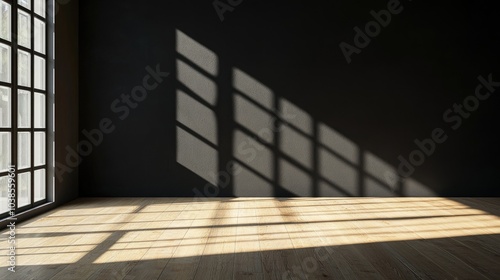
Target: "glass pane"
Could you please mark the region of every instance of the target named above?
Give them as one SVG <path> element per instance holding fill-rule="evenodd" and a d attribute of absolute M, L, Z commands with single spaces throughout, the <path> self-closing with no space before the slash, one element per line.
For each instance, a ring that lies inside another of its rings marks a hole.
<path fill-rule="evenodd" d="M 34 93 L 34 127 L 37 128 L 45 128 L 45 95 L 40 93 Z"/>
<path fill-rule="evenodd" d="M 34 68 L 35 74 L 34 72 L 35 84 L 35 88 L 38 89 L 45 90 L 45 71 L 46 73 L 45 64 L 45 59 L 41 58 L 42 57 L 35 56 L 34 63 Z"/>
<path fill-rule="evenodd" d="M 0 132 L 0 172 L 3 172 L 8 171 L 8 168 L 11 163 L 11 133 L 9 132 Z"/>
<path fill-rule="evenodd" d="M 35 132 L 34 137 L 34 166 L 40 166 L 45 164 L 45 154 L 46 156 L 45 149 L 45 132 Z"/>
<path fill-rule="evenodd" d="M 35 19 L 34 25 L 35 29 L 35 34 L 34 32 L 35 40 L 35 45 L 34 47 L 35 51 L 45 54 L 45 39 L 46 35 L 45 28 L 45 23 L 39 19 Z"/>
<path fill-rule="evenodd" d="M 11 28 L 10 21 L 11 23 L 11 12 L 10 5 L 4 1 L 0 1 L 0 38 L 11 41 L 10 40 Z"/>
<path fill-rule="evenodd" d="M 18 92 L 18 127 L 21 128 L 30 128 L 31 126 L 31 100 L 30 91 L 20 90 Z"/>
<path fill-rule="evenodd" d="M 25 47 L 30 48 L 31 48 L 31 16 L 28 14 L 22 11 L 18 11 L 18 44 Z"/>
<path fill-rule="evenodd" d="M 34 173 L 34 198 L 35 202 L 45 199 L 46 195 L 46 174 L 45 169 L 40 169 L 42 170 L 36 170 Z"/>
<path fill-rule="evenodd" d="M 9 128 L 11 125 L 11 92 L 10 88 L 0 86 L 0 127 L 3 128 Z"/>
<path fill-rule="evenodd" d="M 0 81 L 10 83 L 11 81 L 11 62 L 10 47 L 4 44 L 0 43 Z"/>
<path fill-rule="evenodd" d="M 45 17 L 45 12 L 46 0 L 34 0 L 34 9 L 35 13 L 43 17 Z"/>
<path fill-rule="evenodd" d="M 31 7 L 31 1 L 29 0 L 18 0 L 18 4 L 28 9 L 32 8 Z"/>
<path fill-rule="evenodd" d="M 30 76 L 31 70 L 31 55 L 28 53 L 23 51 L 19 51 L 18 54 L 18 84 L 22 86 L 25 86 L 30 87 L 31 85 L 31 74 Z"/>
<path fill-rule="evenodd" d="M 22 207 L 27 205 L 31 203 L 31 174 L 28 172 L 24 173 L 22 173 L 18 175 L 17 180 L 17 185 L 18 189 L 17 191 L 18 203 L 18 207 Z"/>
<path fill-rule="evenodd" d="M 3 176 L 5 177 L 0 177 L 0 214 L 4 213 L 10 210 L 11 210 L 8 204 L 9 203 L 8 198 L 8 181 L 9 177 L 7 176 Z"/>
<path fill-rule="evenodd" d="M 31 143 L 30 132 L 19 132 L 18 135 L 18 169 L 22 169 L 31 167 Z"/>

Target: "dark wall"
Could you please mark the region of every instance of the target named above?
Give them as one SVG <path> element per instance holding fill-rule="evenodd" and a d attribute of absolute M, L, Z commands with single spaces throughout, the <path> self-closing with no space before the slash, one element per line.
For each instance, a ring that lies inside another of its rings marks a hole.
<path fill-rule="evenodd" d="M 79 77 L 78 45 L 79 23 L 78 17 L 79 4 L 78 0 L 71 1 L 57 1 L 55 32 L 55 48 L 56 52 L 55 67 L 56 71 L 55 88 L 55 138 L 56 144 L 55 148 L 56 172 L 55 189 L 56 191 L 55 196 L 56 206 L 65 203 L 78 197 L 79 193 L 78 184 L 78 168 L 66 169 L 59 168 L 62 165 L 66 166 L 66 147 L 77 147 L 79 131 L 78 126 L 78 107 L 79 85 L 78 81 Z"/>
<path fill-rule="evenodd" d="M 401 1 L 402 12 L 392 15 L 391 22 L 348 63 L 339 46 L 342 41 L 354 46 L 355 26 L 362 27 L 373 19 L 369 11 L 387 9 L 388 1 L 334 1 L 330 3 L 299 1 L 243 1 L 220 19 L 211 1 L 136 1 L 122 0 L 96 1 L 80 1 L 80 73 L 79 126 L 90 133 L 80 133 L 80 141 L 87 141 L 91 134 L 95 143 L 81 142 L 79 153 L 83 155 L 79 173 L 80 194 L 87 196 L 193 196 L 193 187 L 206 194 L 295 196 L 314 195 L 408 195 L 482 196 L 499 195 L 499 148 L 496 132 L 500 118 L 498 91 L 485 100 L 455 130 L 451 128 L 456 122 L 443 120 L 443 113 L 475 92 L 479 75 L 500 81 L 499 60 L 500 34 L 493 5 L 486 1 Z M 407 175 L 397 171 L 400 155 L 407 159 L 416 146 L 413 140 L 429 138 L 435 128 L 442 128 L 448 137 L 407 179 L 393 180 L 392 172 L 403 178 Z M 240 143 L 257 131 L 263 119 L 283 110 L 283 100 L 297 107 L 290 128 L 282 129 L 283 119 L 278 116 L 272 126 L 273 142 L 257 138 L 255 160 Z M 144 68 L 158 66 L 169 75 L 141 101 L 126 111 L 121 95 L 130 93 L 148 73 Z M 240 159 L 238 173 L 222 172 L 233 158 Z M 235 71 L 244 72 L 243 85 L 250 93 L 237 90 Z M 269 108 L 259 102 L 259 97 L 271 99 Z M 104 118 L 107 133 L 96 132 Z M 218 191 L 208 187 L 207 183 L 223 185 Z M 239 101 L 259 109 L 247 110 Z M 215 171 L 219 176 L 218 182 L 208 174 Z M 201 77 L 186 71 L 193 68 Z M 179 44 L 179 37 L 189 38 Z"/>

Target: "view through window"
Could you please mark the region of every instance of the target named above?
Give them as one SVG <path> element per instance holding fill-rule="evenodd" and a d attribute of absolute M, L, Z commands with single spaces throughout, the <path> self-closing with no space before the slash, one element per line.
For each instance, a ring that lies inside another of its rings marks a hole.
<path fill-rule="evenodd" d="M 47 116 L 48 94 L 48 78 L 47 71 L 48 67 L 49 51 L 47 39 L 48 29 L 47 0 L 0 0 L 0 150 L 0 219 L 9 215 L 9 210 L 13 210 L 18 213 L 42 204 L 47 201 L 47 175 L 48 120 Z M 9 188 L 9 178 L 16 179 L 13 188 Z M 15 194 L 15 200 L 8 199 Z"/>

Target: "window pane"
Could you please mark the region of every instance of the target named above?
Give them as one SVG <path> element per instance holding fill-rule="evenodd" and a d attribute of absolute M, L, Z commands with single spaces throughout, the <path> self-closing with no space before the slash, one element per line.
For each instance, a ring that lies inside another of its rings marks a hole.
<path fill-rule="evenodd" d="M 18 169 L 22 169 L 31 167 L 31 143 L 30 132 L 19 132 L 18 135 Z"/>
<path fill-rule="evenodd" d="M 36 170 L 34 173 L 34 198 L 35 202 L 45 199 L 46 195 L 46 174 L 45 169 L 40 169 L 42 170 Z"/>
<path fill-rule="evenodd" d="M 34 137 L 34 166 L 40 166 L 45 164 L 45 154 L 46 156 L 45 149 L 45 132 L 35 132 Z"/>
<path fill-rule="evenodd" d="M 0 38 L 11 41 L 10 40 L 11 28 L 10 24 L 11 20 L 11 12 L 10 5 L 4 1 L 0 1 Z"/>
<path fill-rule="evenodd" d="M 46 0 L 34 0 L 34 12 L 43 17 L 45 17 L 45 12 Z"/>
<path fill-rule="evenodd" d="M 35 74 L 34 72 L 35 84 L 35 88 L 38 89 L 45 90 L 45 71 L 46 73 L 45 65 L 45 59 L 41 58 L 42 57 L 35 56 L 34 63 L 34 68 Z"/>
<path fill-rule="evenodd" d="M 31 7 L 31 1 L 29 0 L 18 0 L 18 4 L 28 9 L 32 8 Z"/>
<path fill-rule="evenodd" d="M 31 100 L 30 91 L 20 90 L 18 92 L 18 127 L 21 128 L 30 128 L 31 126 Z"/>
<path fill-rule="evenodd" d="M 3 172 L 8 171 L 8 167 L 11 163 L 11 133 L 9 132 L 0 132 L 0 172 Z"/>
<path fill-rule="evenodd" d="M 45 95 L 40 93 L 34 93 L 34 127 L 37 128 L 45 128 Z"/>
<path fill-rule="evenodd" d="M 18 189 L 17 193 L 18 201 L 18 207 L 22 207 L 27 205 L 31 203 L 31 176 L 30 172 L 25 172 L 27 173 L 22 173 L 18 175 L 17 180 L 17 185 Z"/>
<path fill-rule="evenodd" d="M 11 92 L 10 88 L 0 86 L 0 127 L 5 128 L 9 128 L 11 125 Z"/>
<path fill-rule="evenodd" d="M 19 51 L 18 54 L 18 84 L 22 86 L 26 86 L 29 87 L 31 86 L 31 55 L 28 53 L 23 51 Z"/>
<path fill-rule="evenodd" d="M 45 28 L 45 23 L 38 19 L 35 19 L 34 25 L 35 29 L 35 34 L 34 32 L 35 40 L 35 45 L 34 47 L 35 51 L 45 54 L 45 39 L 46 35 Z"/>
<path fill-rule="evenodd" d="M 0 81 L 10 83 L 11 81 L 11 64 L 10 47 L 4 44 L 0 43 Z"/>
<path fill-rule="evenodd" d="M 31 48 L 31 16 L 28 14 L 24 12 L 20 11 L 18 11 L 18 44 L 25 47 L 30 48 Z"/>
<path fill-rule="evenodd" d="M 8 198 L 8 176 L 3 176 L 5 177 L 0 177 L 0 214 L 2 214 L 10 210 L 10 208 L 8 204 L 9 203 Z"/>

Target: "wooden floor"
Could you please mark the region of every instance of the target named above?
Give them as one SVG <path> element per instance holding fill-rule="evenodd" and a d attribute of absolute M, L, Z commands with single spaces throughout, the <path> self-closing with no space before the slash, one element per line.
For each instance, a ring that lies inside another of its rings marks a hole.
<path fill-rule="evenodd" d="M 7 271 L 7 231 L 2 231 L 1 238 L 0 279 L 232 279 L 500 279 L 500 199 L 391 198 L 308 198 L 286 199 L 259 198 L 215 199 L 194 202 L 187 198 L 94 198 L 81 199 L 19 225 L 17 230 L 16 273 Z"/>

